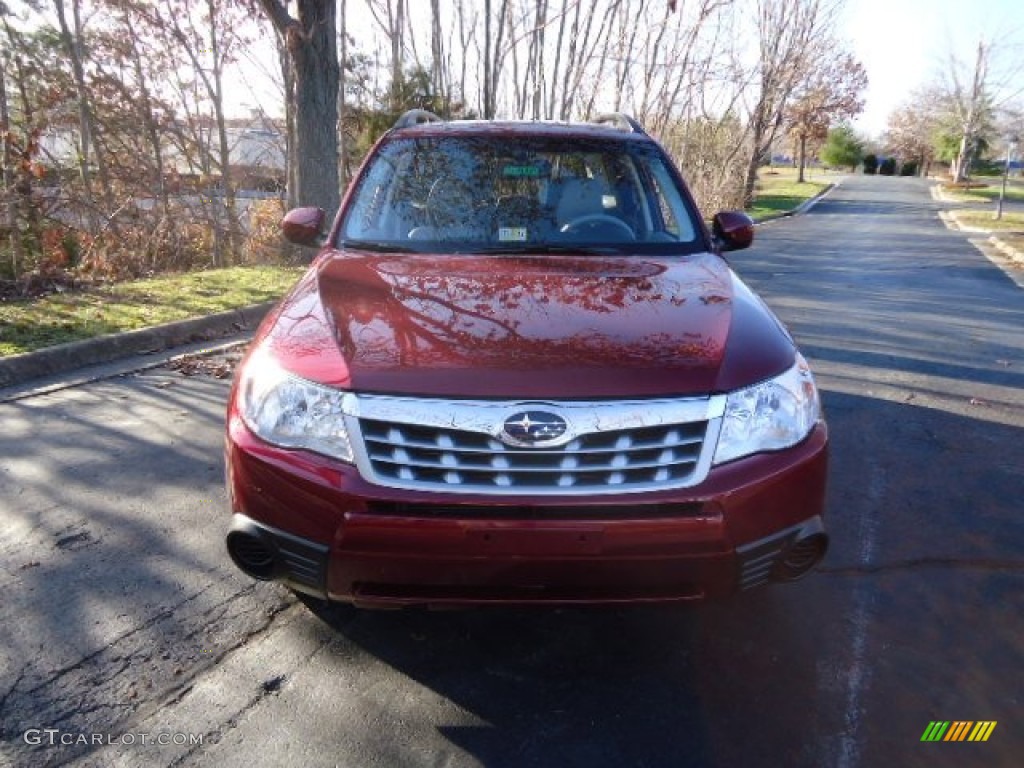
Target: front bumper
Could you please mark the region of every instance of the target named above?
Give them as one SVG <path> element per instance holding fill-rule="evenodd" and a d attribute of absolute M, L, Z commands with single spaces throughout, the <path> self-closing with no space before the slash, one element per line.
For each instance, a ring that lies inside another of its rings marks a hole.
<path fill-rule="evenodd" d="M 713 469 L 704 482 L 694 488 L 643 494 L 566 499 L 473 497 L 386 489 L 366 483 L 353 468 L 309 453 L 276 449 L 255 438 L 238 418 L 229 420 L 227 447 L 228 483 L 234 516 L 228 549 L 243 570 L 316 596 L 370 606 L 542 603 L 557 604 L 675 601 L 727 595 L 771 580 L 797 578 L 822 557 L 827 542 L 822 521 L 827 467 L 827 433 L 822 423 L 799 445 L 785 451 L 751 457 Z M 257 573 L 241 561 L 248 545 L 264 565 Z"/>

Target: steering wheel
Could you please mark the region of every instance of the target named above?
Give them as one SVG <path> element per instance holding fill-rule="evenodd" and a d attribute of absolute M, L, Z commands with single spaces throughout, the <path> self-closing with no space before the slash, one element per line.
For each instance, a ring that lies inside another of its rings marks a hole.
<path fill-rule="evenodd" d="M 561 232 L 566 233 L 572 233 L 584 228 L 589 229 L 599 229 L 603 226 L 615 229 L 617 233 L 630 240 L 636 240 L 635 234 L 630 226 L 620 219 L 610 215 L 601 213 L 581 215 L 562 225 Z"/>

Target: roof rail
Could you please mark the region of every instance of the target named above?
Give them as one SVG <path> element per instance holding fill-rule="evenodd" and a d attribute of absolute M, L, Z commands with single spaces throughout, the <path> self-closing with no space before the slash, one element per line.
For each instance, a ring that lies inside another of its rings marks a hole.
<path fill-rule="evenodd" d="M 647 135 L 641 125 L 632 117 L 620 112 L 600 114 L 590 122 L 595 124 L 608 125 L 622 131 Z"/>
<path fill-rule="evenodd" d="M 392 130 L 406 128 L 425 123 L 442 122 L 444 121 L 435 114 L 423 109 L 411 109 L 403 114 L 396 122 Z"/>

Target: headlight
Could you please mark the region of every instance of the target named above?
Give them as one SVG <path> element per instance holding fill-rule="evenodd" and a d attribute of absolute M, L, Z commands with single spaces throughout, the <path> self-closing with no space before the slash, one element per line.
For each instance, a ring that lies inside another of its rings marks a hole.
<path fill-rule="evenodd" d="M 298 378 L 286 372 L 270 356 L 257 353 L 245 365 L 239 384 L 240 413 L 247 426 L 258 436 L 267 442 L 281 447 L 305 449 L 349 462 L 353 461 L 352 449 L 343 414 L 343 392 Z"/>
<path fill-rule="evenodd" d="M 806 437 L 820 417 L 820 400 L 809 368 L 803 357 L 797 354 L 797 363 L 784 373 L 770 380 L 729 394 L 713 463 L 718 464 L 759 452 L 783 449 L 794 445 Z"/>

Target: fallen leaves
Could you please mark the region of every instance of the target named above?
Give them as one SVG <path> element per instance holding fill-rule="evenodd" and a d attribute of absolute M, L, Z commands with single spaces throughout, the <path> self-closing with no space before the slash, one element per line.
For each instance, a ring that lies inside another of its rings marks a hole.
<path fill-rule="evenodd" d="M 218 379 L 226 379 L 231 378 L 238 363 L 244 354 L 244 350 L 235 349 L 230 351 L 214 354 L 187 354 L 174 358 L 167 363 L 167 367 L 185 376 L 205 375 Z"/>

